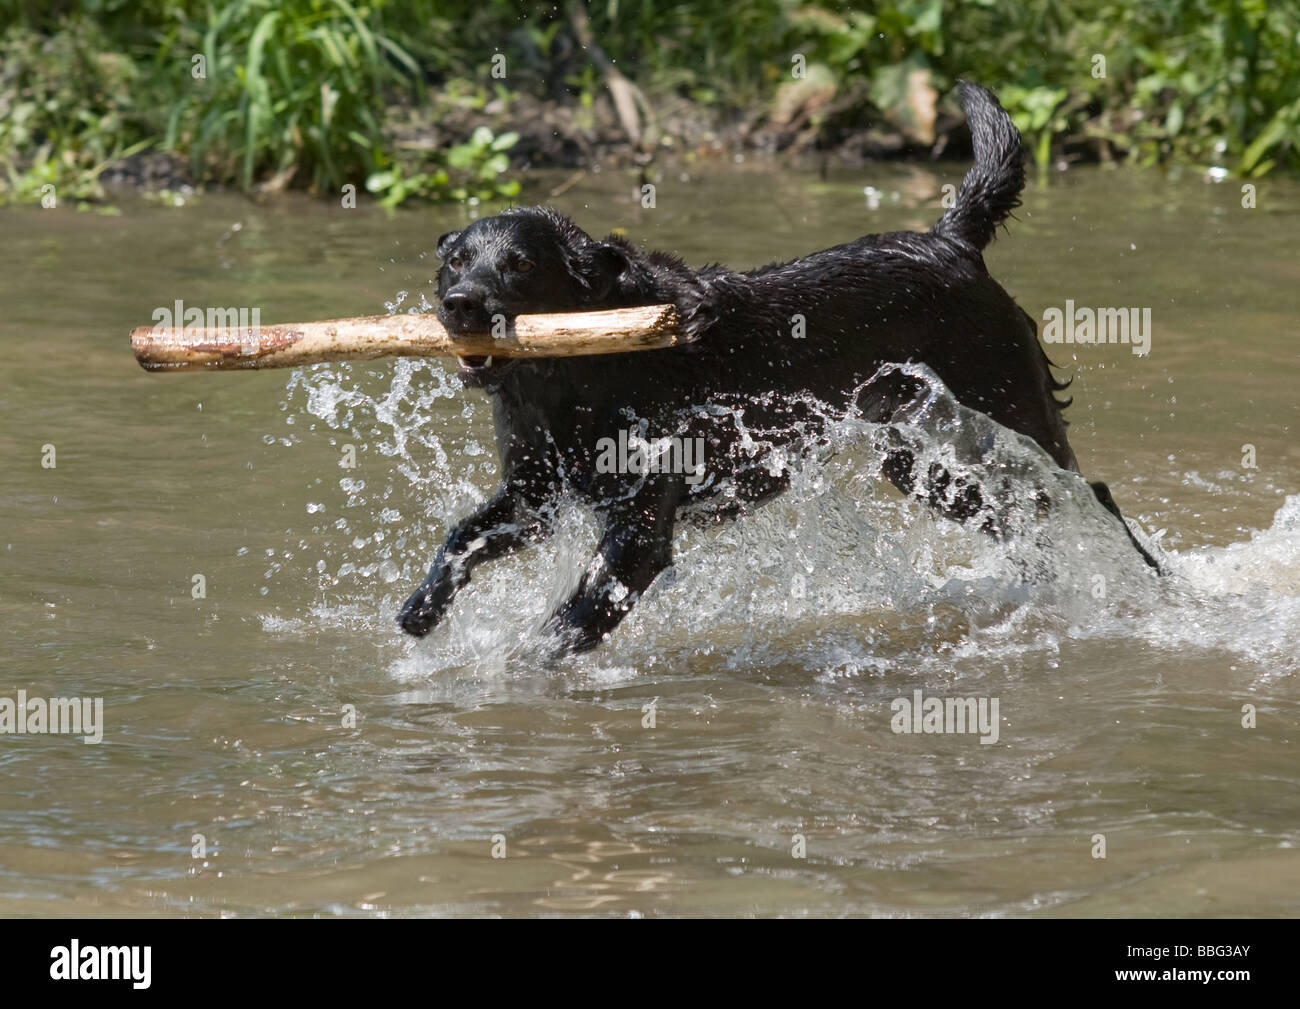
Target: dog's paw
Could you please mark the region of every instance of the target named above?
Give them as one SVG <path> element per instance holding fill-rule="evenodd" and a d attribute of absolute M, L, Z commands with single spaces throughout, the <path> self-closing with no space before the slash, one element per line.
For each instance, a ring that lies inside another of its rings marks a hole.
<path fill-rule="evenodd" d="M 542 628 L 547 641 L 545 647 L 547 657 L 553 660 L 569 655 L 590 651 L 598 646 L 604 638 L 604 631 L 593 618 L 589 601 L 580 596 L 571 600 L 554 613 Z"/>
<path fill-rule="evenodd" d="M 440 590 L 440 585 L 425 582 L 407 600 L 399 612 L 396 621 L 403 632 L 416 637 L 422 637 L 428 634 L 443 618 L 450 604 L 450 595 Z"/>

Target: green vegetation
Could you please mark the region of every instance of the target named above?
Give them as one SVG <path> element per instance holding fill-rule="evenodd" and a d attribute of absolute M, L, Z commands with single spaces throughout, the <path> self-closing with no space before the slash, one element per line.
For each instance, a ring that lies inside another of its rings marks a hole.
<path fill-rule="evenodd" d="M 385 203 L 514 195 L 507 156 L 517 138 L 510 106 L 522 96 L 570 103 L 586 125 L 604 88 L 603 70 L 578 46 L 570 6 L 519 5 L 511 0 L 84 0 L 0 0 L 0 201 L 34 202 L 48 184 L 65 200 L 102 200 L 101 172 L 139 151 L 175 156 L 195 181 L 258 190 L 293 188 L 335 194 L 347 183 L 367 188 Z M 1057 156 L 1223 165 L 1246 176 L 1300 168 L 1300 0 L 903 0 L 839 4 L 809 0 L 595 0 L 585 7 L 591 31 L 608 58 L 647 96 L 650 109 L 685 100 L 715 120 L 792 116 L 806 143 L 832 144 L 865 129 L 892 131 L 916 150 L 935 141 L 933 100 L 964 75 L 998 89 L 1042 168 Z M 805 92 L 792 92 L 792 56 L 806 64 Z M 488 72 L 498 52 L 510 70 L 503 81 Z M 664 136 L 651 115 L 645 135 L 650 144 Z"/>
<path fill-rule="evenodd" d="M 150 124 L 139 119 L 129 97 L 138 80 L 138 67 L 126 56 L 113 54 L 104 34 L 90 22 L 74 22 L 48 38 L 27 31 L 11 30 L 0 38 L 0 195 L 16 201 L 39 201 L 44 186 L 56 185 L 64 199 L 80 200 L 98 196 L 97 176 L 110 164 L 148 144 Z"/>
<path fill-rule="evenodd" d="M 161 61 L 171 69 L 176 95 L 163 140 L 164 148 L 188 152 L 204 178 L 250 187 L 264 179 L 277 189 L 294 183 L 318 190 L 371 171 L 383 162 L 384 91 L 401 89 L 407 80 L 419 80 L 420 68 L 398 43 L 375 31 L 347 0 L 247 0 L 208 10 L 199 22 L 183 24 L 169 39 Z"/>

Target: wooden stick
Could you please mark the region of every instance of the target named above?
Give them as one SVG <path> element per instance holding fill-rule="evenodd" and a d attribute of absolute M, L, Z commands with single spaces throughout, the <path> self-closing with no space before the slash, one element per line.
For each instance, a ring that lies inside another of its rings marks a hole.
<path fill-rule="evenodd" d="M 323 362 L 407 356 L 458 356 L 557 357 L 614 353 L 665 348 L 681 344 L 675 308 L 670 304 L 612 310 L 517 317 L 505 336 L 497 339 L 488 334 L 453 338 L 433 314 L 403 314 L 241 328 L 237 327 L 191 328 L 139 327 L 131 331 L 131 347 L 141 366 L 150 371 L 256 369 L 299 366 Z"/>

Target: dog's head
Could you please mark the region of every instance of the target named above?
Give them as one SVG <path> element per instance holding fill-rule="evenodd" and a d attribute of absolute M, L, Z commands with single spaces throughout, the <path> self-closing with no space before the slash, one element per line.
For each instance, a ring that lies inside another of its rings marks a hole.
<path fill-rule="evenodd" d="M 621 238 L 593 239 L 569 219 L 548 207 L 514 208 L 439 237 L 436 253 L 442 261 L 437 284 L 437 315 L 452 337 L 500 332 L 499 323 L 511 324 L 517 315 L 623 308 L 671 301 L 676 303 L 693 337 L 705 326 L 707 313 L 702 312 L 703 291 L 697 277 L 676 258 L 659 253 L 639 254 Z M 462 371 L 479 385 L 492 364 L 491 358 L 462 357 Z M 493 374 L 503 370 L 499 360 Z"/>
<path fill-rule="evenodd" d="M 630 267 L 631 250 L 616 241 L 595 241 L 567 218 L 547 208 L 515 208 L 441 236 L 436 249 L 442 264 L 438 277 L 438 317 L 452 336 L 488 334 L 518 315 L 585 310 L 626 305 L 628 294 L 620 280 Z"/>

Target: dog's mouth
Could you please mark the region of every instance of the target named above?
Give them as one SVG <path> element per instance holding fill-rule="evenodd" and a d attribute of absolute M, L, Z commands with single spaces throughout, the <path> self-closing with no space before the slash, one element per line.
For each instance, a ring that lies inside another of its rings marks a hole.
<path fill-rule="evenodd" d="M 490 355 L 485 356 L 481 355 L 465 356 L 458 355 L 457 358 L 462 372 L 478 373 L 490 369 L 493 365 L 494 357 Z"/>

